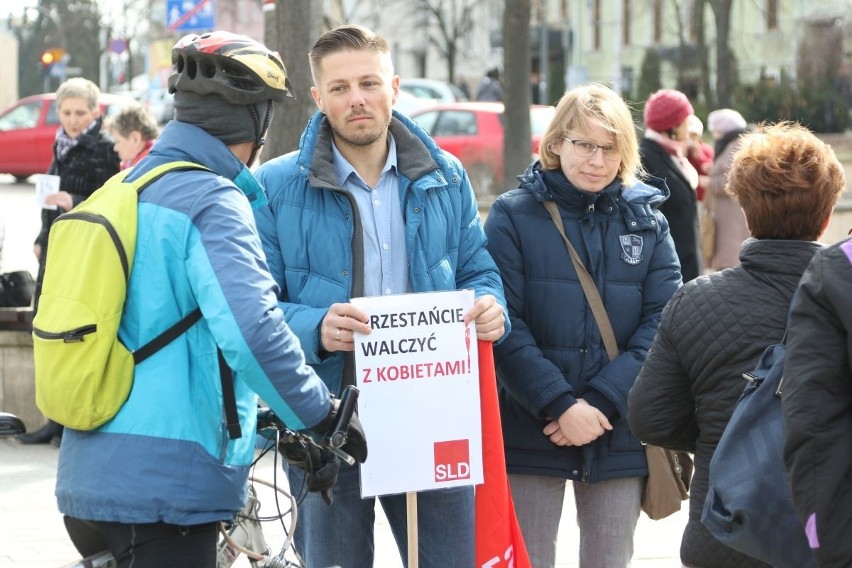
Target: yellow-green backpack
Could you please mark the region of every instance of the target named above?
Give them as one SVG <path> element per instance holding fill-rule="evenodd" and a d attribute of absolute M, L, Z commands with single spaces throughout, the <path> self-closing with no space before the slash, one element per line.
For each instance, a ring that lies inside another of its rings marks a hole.
<path fill-rule="evenodd" d="M 133 383 L 135 365 L 165 346 L 192 326 L 202 316 L 198 308 L 149 343 L 134 352 L 129 351 L 117 337 L 136 246 L 138 194 L 150 184 L 168 172 L 192 169 L 208 169 L 196 163 L 177 161 L 157 166 L 131 182 L 124 181 L 130 170 L 119 172 L 77 207 L 57 218 L 51 228 L 41 295 L 33 325 L 36 403 L 45 416 L 70 428 L 85 430 L 97 428 L 112 418 L 126 401 Z"/>

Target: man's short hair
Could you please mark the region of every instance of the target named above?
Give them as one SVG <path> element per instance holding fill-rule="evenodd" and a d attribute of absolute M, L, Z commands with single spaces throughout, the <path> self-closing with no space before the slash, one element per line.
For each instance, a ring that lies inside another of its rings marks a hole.
<path fill-rule="evenodd" d="M 361 50 L 372 51 L 381 55 L 386 55 L 390 53 L 390 49 L 386 40 L 365 27 L 353 24 L 338 26 L 324 34 L 315 42 L 309 53 L 311 72 L 314 84 L 317 84 L 317 76 L 323 59 L 327 56 L 334 53 L 351 50 Z"/>
<path fill-rule="evenodd" d="M 745 213 L 751 234 L 759 239 L 818 240 L 846 184 L 844 170 L 831 147 L 818 138 L 806 128 L 796 123 L 787 121 L 774 124 L 760 124 L 755 131 L 742 136 L 739 150 L 735 153 L 725 190 L 738 201 Z"/>

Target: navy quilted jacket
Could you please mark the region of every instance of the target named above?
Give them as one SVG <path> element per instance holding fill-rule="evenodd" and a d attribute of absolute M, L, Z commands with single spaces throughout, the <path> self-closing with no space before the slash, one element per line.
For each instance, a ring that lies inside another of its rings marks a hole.
<path fill-rule="evenodd" d="M 690 512 L 681 547 L 681 559 L 687 566 L 713 568 L 739 568 L 768 566 L 728 548 L 714 538 L 699 521 L 707 491 L 709 462 L 744 386 L 743 373 L 752 370 L 764 349 L 782 338 L 792 295 L 809 261 L 821 245 L 815 242 L 749 239 L 742 248 L 739 266 L 699 277 L 678 291 L 664 311 L 657 335 L 628 399 L 630 427 L 641 440 L 660 446 L 695 452 L 695 468 L 690 494 Z"/>
<path fill-rule="evenodd" d="M 636 377 L 656 331 L 662 309 L 681 283 L 678 261 L 665 217 L 656 209 L 669 194 L 661 180 L 624 187 L 618 179 L 601 193 L 585 193 L 569 186 L 556 195 L 565 231 L 599 288 L 618 343 L 620 355 L 610 363 L 594 319 L 565 246 L 542 202 L 553 197 L 544 182 L 538 164 L 533 164 L 521 178 L 520 188 L 504 194 L 493 204 L 485 224 L 488 247 L 501 272 L 513 332 L 494 348 L 508 472 L 552 476 L 589 482 L 647 475 L 643 448 L 627 427 L 627 394 Z M 550 417 L 556 418 L 578 399 L 583 398 L 608 416 L 614 429 L 584 447 L 557 447 L 541 432 Z"/>

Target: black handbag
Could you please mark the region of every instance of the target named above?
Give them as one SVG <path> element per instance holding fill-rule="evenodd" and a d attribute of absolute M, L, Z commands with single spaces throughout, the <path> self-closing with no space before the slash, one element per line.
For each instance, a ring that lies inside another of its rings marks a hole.
<path fill-rule="evenodd" d="M 29 306 L 32 302 L 34 287 L 34 280 L 30 272 L 26 271 L 16 271 L 7 273 L 0 274 L 0 307 L 24 307 Z"/>
<path fill-rule="evenodd" d="M 793 507 L 792 496 L 783 459 L 784 431 L 781 392 L 785 345 L 783 341 L 778 344 L 769 346 L 762 355 L 754 371 L 743 375 L 748 381 L 712 457 L 709 468 L 709 485 L 701 520 L 715 538 L 731 548 L 780 568 L 816 568 L 817 564 L 809 546 L 804 528 Z"/>

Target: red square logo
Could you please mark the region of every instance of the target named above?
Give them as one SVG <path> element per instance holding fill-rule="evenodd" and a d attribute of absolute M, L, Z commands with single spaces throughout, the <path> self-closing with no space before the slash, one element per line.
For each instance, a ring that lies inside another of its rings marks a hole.
<path fill-rule="evenodd" d="M 434 468 L 435 476 L 435 482 L 447 482 L 470 478 L 469 439 L 451 441 L 435 442 L 434 447 L 434 456 L 435 464 Z"/>

